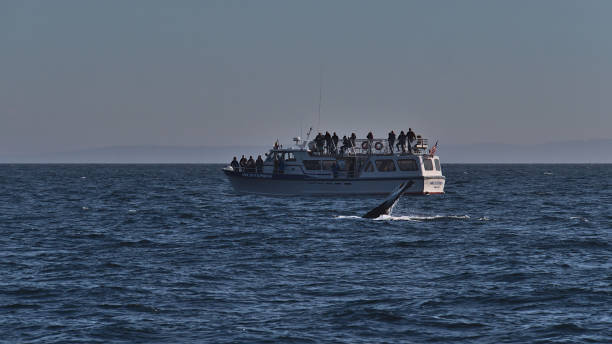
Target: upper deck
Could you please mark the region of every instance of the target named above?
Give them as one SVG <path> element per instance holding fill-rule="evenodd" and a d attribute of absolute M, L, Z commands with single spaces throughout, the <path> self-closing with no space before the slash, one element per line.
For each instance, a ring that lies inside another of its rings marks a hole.
<path fill-rule="evenodd" d="M 409 148 L 407 143 L 404 148 L 398 145 L 397 139 L 394 143 L 392 148 L 387 139 L 378 138 L 372 139 L 370 148 L 370 140 L 366 139 L 355 139 L 355 147 L 347 147 L 343 151 L 340 146 L 330 151 L 324 150 L 318 152 L 315 148 L 314 141 L 309 141 L 307 145 L 306 142 L 294 139 L 297 143 L 294 147 L 284 148 L 280 147 L 271 149 L 271 153 L 307 152 L 310 156 L 331 157 L 337 158 L 340 157 L 361 156 L 398 154 L 403 155 L 407 154 L 418 155 L 428 154 L 428 139 L 419 136 Z"/>
<path fill-rule="evenodd" d="M 355 147 L 349 147 L 346 151 L 345 155 L 351 156 L 352 155 L 388 155 L 396 153 L 410 153 L 414 155 L 419 155 L 426 154 L 428 149 L 428 140 L 423 138 L 418 137 L 410 149 L 406 143 L 403 152 L 401 146 L 399 146 L 397 140 L 394 142 L 393 147 L 390 145 L 388 139 L 376 138 L 371 141 L 367 139 L 355 139 Z"/>
<path fill-rule="evenodd" d="M 262 172 L 264 174 L 291 176 L 300 176 L 316 178 L 397 178 L 413 176 L 442 176 L 438 156 L 429 156 L 427 139 L 419 138 L 413 142 L 412 148 L 397 146 L 390 147 L 388 140 L 379 138 L 371 141 L 364 139 L 355 139 L 355 147 L 319 151 L 315 149 L 306 148 L 306 142 L 295 140 L 297 145 L 287 148 L 277 147 L 272 149 L 267 153 Z"/>

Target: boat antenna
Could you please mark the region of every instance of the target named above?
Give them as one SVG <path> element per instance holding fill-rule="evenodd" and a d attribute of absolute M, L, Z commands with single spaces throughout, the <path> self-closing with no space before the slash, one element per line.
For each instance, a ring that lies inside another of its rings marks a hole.
<path fill-rule="evenodd" d="M 322 79 L 323 67 L 321 64 L 320 69 L 320 79 L 319 96 L 318 113 L 317 132 L 320 130 L 321 113 L 322 95 Z"/>

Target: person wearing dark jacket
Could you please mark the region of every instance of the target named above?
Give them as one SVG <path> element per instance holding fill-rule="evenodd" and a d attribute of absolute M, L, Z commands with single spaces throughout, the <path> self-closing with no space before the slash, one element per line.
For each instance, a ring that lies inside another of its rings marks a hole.
<path fill-rule="evenodd" d="M 246 164 L 247 171 L 250 173 L 254 173 L 256 167 L 255 162 L 252 156 L 250 156 L 250 157 Z"/>
<path fill-rule="evenodd" d="M 332 139 L 333 147 L 332 146 L 334 154 L 337 154 L 338 148 L 338 144 L 339 138 L 336 133 L 337 132 L 333 132 L 333 134 L 331 138 Z"/>
<path fill-rule="evenodd" d="M 367 134 L 368 144 L 368 153 L 371 154 L 372 152 L 373 141 L 374 139 L 373 134 L 371 131 Z"/>
<path fill-rule="evenodd" d="M 316 149 L 317 147 L 317 153 L 318 151 L 320 155 L 323 151 L 324 139 L 321 133 L 319 132 L 315 139 Z"/>
<path fill-rule="evenodd" d="M 413 144 L 416 140 L 416 136 L 414 132 L 413 132 L 411 128 L 409 128 L 407 136 L 409 152 L 412 153 L 412 146 Z"/>
<path fill-rule="evenodd" d="M 344 135 L 342 140 L 343 144 L 341 148 L 341 153 L 343 156 L 346 151 L 351 145 L 350 140 L 346 137 L 348 136 Z"/>
<path fill-rule="evenodd" d="M 243 154 L 242 157 L 239 163 L 241 171 L 244 172 L 247 166 L 247 160 Z"/>
<path fill-rule="evenodd" d="M 401 131 L 398 137 L 398 142 L 396 146 L 397 149 L 398 147 L 398 152 L 400 147 L 401 147 L 402 154 L 403 153 L 405 153 L 406 137 L 404 131 Z"/>
<path fill-rule="evenodd" d="M 234 171 L 238 172 L 240 167 L 240 166 L 237 160 L 237 157 L 234 157 L 230 164 Z"/>
<path fill-rule="evenodd" d="M 256 170 L 258 174 L 262 174 L 263 172 L 264 161 L 263 160 L 261 156 L 262 155 L 259 155 L 255 163 L 256 167 Z"/>
<path fill-rule="evenodd" d="M 388 143 L 391 154 L 393 154 L 393 147 L 396 137 L 394 132 L 393 130 L 389 133 L 388 138 Z"/>
<path fill-rule="evenodd" d="M 332 142 L 332 138 L 329 132 L 327 130 L 325 136 L 325 141 L 327 154 L 330 154 L 331 152 Z"/>

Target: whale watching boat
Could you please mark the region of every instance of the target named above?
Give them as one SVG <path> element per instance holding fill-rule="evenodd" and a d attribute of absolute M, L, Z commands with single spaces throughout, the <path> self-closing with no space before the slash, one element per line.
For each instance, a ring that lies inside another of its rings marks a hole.
<path fill-rule="evenodd" d="M 407 152 L 394 151 L 387 139 L 355 139 L 350 148 L 337 152 L 333 150 L 329 154 L 317 148 L 315 141 L 302 140 L 299 136 L 293 139 L 294 143 L 290 148 L 283 148 L 277 144 L 265 154 L 264 167 L 254 168 L 227 165 L 223 170 L 236 192 L 277 195 L 340 195 L 345 194 L 362 195 L 388 194 L 404 182 L 411 182 L 409 187 L 404 190 L 402 194 L 439 194 L 444 193 L 445 178 L 442 174 L 439 156 L 435 155 L 437 144 L 429 149 L 427 140 L 419 135 Z"/>

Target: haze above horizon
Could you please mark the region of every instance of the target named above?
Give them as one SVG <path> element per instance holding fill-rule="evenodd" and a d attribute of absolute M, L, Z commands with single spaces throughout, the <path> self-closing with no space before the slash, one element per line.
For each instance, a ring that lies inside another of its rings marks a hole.
<path fill-rule="evenodd" d="M 283 143 L 317 125 L 320 82 L 323 96 L 320 129 L 364 136 L 371 129 L 378 137 L 411 127 L 428 138 L 442 140 L 446 145 L 491 142 L 503 144 L 542 143 L 563 140 L 612 139 L 612 51 L 611 1 L 303 1 L 101 1 L 5 1 L 0 2 L 0 42 L 2 49 L 0 88 L 0 155 L 30 154 L 87 149 L 104 146 L 159 145 L 163 146 L 268 145 L 278 137 Z"/>

